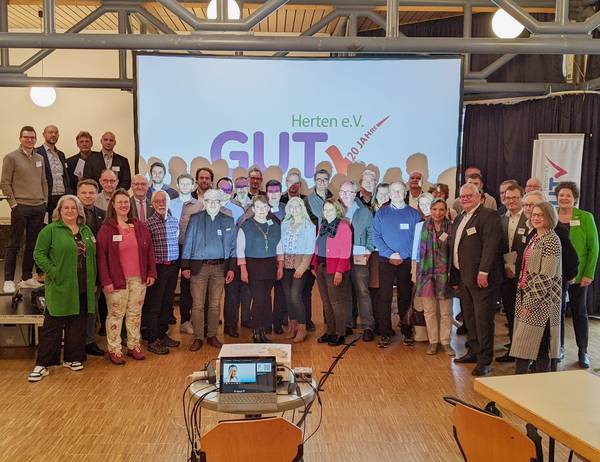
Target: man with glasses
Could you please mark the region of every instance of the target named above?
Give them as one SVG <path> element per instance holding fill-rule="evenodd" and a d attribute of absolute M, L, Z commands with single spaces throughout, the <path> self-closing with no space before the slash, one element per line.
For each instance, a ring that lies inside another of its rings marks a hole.
<path fill-rule="evenodd" d="M 324 169 L 320 169 L 315 172 L 314 179 L 315 184 L 313 189 L 306 198 L 305 200 L 307 211 L 311 219 L 317 228 L 317 230 L 322 220 L 323 208 L 325 200 L 333 196 L 330 190 L 328 189 L 329 185 L 330 175 L 328 171 Z"/>
<path fill-rule="evenodd" d="M 301 179 L 300 175 L 296 169 L 291 169 L 288 173 L 286 177 L 286 185 L 287 191 L 281 195 L 281 203 L 286 204 L 290 198 L 295 197 L 299 197 L 303 200 L 307 197 L 299 192 L 302 186 Z"/>
<path fill-rule="evenodd" d="M 519 186 L 518 182 L 512 179 L 510 180 L 505 180 L 499 184 L 499 193 L 501 205 L 498 208 L 498 213 L 502 218 L 507 212 L 507 207 L 505 201 L 505 194 L 509 186 Z"/>
<path fill-rule="evenodd" d="M 263 175 L 261 171 L 258 167 L 253 167 L 248 171 L 248 175 L 250 187 L 250 192 L 249 190 L 250 199 L 258 195 L 266 196 L 266 192 L 260 189 L 262 185 L 263 179 Z"/>
<path fill-rule="evenodd" d="M 468 352 L 463 356 L 454 360 L 455 363 L 477 363 L 471 375 L 482 376 L 491 373 L 494 347 L 494 325 L 495 307 L 498 296 L 498 289 L 504 278 L 502 259 L 502 226 L 497 212 L 482 205 L 482 193 L 473 183 L 467 183 L 460 188 L 460 203 L 463 213 L 455 220 L 453 233 L 449 244 L 452 251 L 451 279 L 455 285 L 459 285 L 462 310 L 467 327 L 468 343 Z"/>
<path fill-rule="evenodd" d="M 155 211 L 151 203 L 150 197 L 147 196 L 148 188 L 148 182 L 144 176 L 140 174 L 136 174 L 133 178 L 132 185 L 132 192 L 133 194 L 130 200 L 133 216 L 143 222 L 145 222 L 153 215 Z"/>
<path fill-rule="evenodd" d="M 349 312 L 347 316 L 347 335 L 351 334 L 352 327 L 350 323 L 360 314 L 361 326 L 363 333 L 363 340 L 367 342 L 374 340 L 375 319 L 374 321 L 373 310 L 369 288 L 370 273 L 368 264 L 371 253 L 374 249 L 372 238 L 373 228 L 373 216 L 371 210 L 357 197 L 355 182 L 347 181 L 340 186 L 340 200 L 346 212 L 346 218 L 350 221 L 353 234 L 353 242 L 351 276 L 352 283 L 353 303 L 349 307 Z"/>
<path fill-rule="evenodd" d="M 3 160 L 0 186 L 11 209 L 11 215 L 10 238 L 6 249 L 5 272 L 4 293 L 13 293 L 17 290 L 14 281 L 17 254 L 21 243 L 21 238 L 25 233 L 25 248 L 22 262 L 21 287 L 35 288 L 41 286 L 33 277 L 33 252 L 38 234 L 42 227 L 47 206 L 48 194 L 48 188 L 43 157 L 34 151 L 37 136 L 33 127 L 27 125 L 21 129 L 19 137 L 20 144 L 18 149 L 5 155 Z"/>
<path fill-rule="evenodd" d="M 501 286 L 501 298 L 508 325 L 509 339 L 512 343 L 513 328 L 515 313 L 516 295 L 518 278 L 524 251 L 526 246 L 526 237 L 528 233 L 527 220 L 521 206 L 523 191 L 519 184 L 508 183 L 503 195 L 503 203 L 506 208 L 506 212 L 501 218 L 502 227 L 504 270 L 506 279 Z M 509 355 L 510 345 L 508 351 L 502 356 L 495 358 L 499 362 L 513 362 L 514 358 Z"/>
<path fill-rule="evenodd" d="M 372 170 L 367 169 L 362 172 L 359 183 L 360 189 L 357 196 L 360 201 L 367 207 L 371 207 L 373 198 L 373 193 L 376 186 L 378 178 L 376 173 Z"/>
<path fill-rule="evenodd" d="M 110 199 L 112 195 L 116 189 L 118 180 L 116 175 L 113 170 L 104 169 L 100 175 L 99 182 L 102 190 L 97 196 L 94 205 L 100 209 L 106 212 Z"/>

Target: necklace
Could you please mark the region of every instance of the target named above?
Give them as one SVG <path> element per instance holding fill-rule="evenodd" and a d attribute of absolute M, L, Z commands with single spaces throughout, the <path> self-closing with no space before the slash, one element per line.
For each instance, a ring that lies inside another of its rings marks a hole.
<path fill-rule="evenodd" d="M 265 251 L 267 254 L 269 245 L 268 244 L 268 237 L 270 229 L 270 228 L 267 222 L 267 230 L 265 233 L 259 225 L 257 221 L 254 218 L 253 222 L 255 226 L 262 235 L 264 239 L 265 245 Z"/>

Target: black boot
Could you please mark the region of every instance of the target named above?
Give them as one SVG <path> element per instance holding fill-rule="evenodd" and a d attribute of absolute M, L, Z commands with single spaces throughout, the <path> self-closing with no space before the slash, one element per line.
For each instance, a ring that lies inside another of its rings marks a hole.
<path fill-rule="evenodd" d="M 260 329 L 260 335 L 261 343 L 272 343 L 272 341 L 268 338 L 264 329 Z"/>
<path fill-rule="evenodd" d="M 256 343 L 263 343 L 261 339 L 261 334 L 260 329 L 254 329 L 252 337 L 253 342 Z"/>

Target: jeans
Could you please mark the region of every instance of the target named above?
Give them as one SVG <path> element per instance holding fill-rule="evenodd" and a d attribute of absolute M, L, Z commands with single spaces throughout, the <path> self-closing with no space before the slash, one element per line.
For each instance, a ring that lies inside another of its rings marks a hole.
<path fill-rule="evenodd" d="M 87 304 L 87 298 L 86 293 L 79 293 L 80 313 L 76 315 L 66 316 L 52 316 L 47 309 L 44 315 L 44 322 L 40 334 L 36 365 L 47 367 L 60 364 L 61 342 L 63 339 L 63 329 L 64 331 L 64 361 L 69 362 L 78 361 L 82 362 L 86 360 L 85 346 L 86 330 Z"/>
<path fill-rule="evenodd" d="M 348 307 L 351 303 L 351 297 L 350 278 L 348 272 L 342 273 L 342 283 L 336 287 L 333 283 L 334 274 L 327 274 L 326 263 L 319 263 L 317 267 L 317 275 L 316 279 L 323 304 L 327 327 L 327 334 L 332 335 L 345 336 L 345 330 L 346 328 Z"/>
<path fill-rule="evenodd" d="M 303 295 L 304 289 L 307 283 L 307 275 L 311 273 L 308 270 L 303 273 L 302 277 L 298 279 L 294 278 L 295 269 L 284 269 L 284 275 L 281 284 L 285 298 L 285 302 L 288 308 L 290 319 L 297 321 L 300 324 L 306 324 L 306 308 L 304 304 Z"/>
<path fill-rule="evenodd" d="M 192 313 L 191 313 L 195 339 L 203 339 L 205 335 L 205 318 L 204 309 L 206 301 L 206 296 L 208 291 L 208 303 L 207 330 L 206 337 L 216 337 L 220 311 L 220 301 L 224 288 L 225 284 L 224 263 L 213 265 L 203 264 L 197 274 L 191 275 L 191 291 L 193 299 Z"/>
<path fill-rule="evenodd" d="M 385 258 L 380 258 L 379 267 L 379 303 L 377 311 L 377 328 L 380 334 L 386 336 L 392 335 L 393 331 L 391 321 L 391 306 L 392 302 L 393 286 L 396 285 L 397 293 L 398 312 L 400 317 L 401 331 L 404 336 L 412 336 L 412 327 L 406 318 L 410 305 L 412 294 L 411 269 L 411 260 L 405 260 L 398 266 L 393 265 Z"/>
<path fill-rule="evenodd" d="M 31 279 L 34 262 L 33 257 L 33 252 L 38 235 L 43 226 L 44 217 L 46 210 L 46 205 L 32 206 L 19 204 L 11 210 L 11 224 L 9 241 L 6 249 L 5 264 L 5 281 L 14 281 L 17 254 L 21 243 L 21 237 L 25 232 L 25 246 L 22 263 L 22 272 L 21 276 L 22 280 Z"/>
<path fill-rule="evenodd" d="M 315 277 L 309 269 L 305 273 L 306 278 L 306 282 L 303 289 L 302 296 L 306 314 L 306 323 L 308 324 L 312 322 L 312 290 L 314 286 L 315 282 Z"/>
<path fill-rule="evenodd" d="M 353 265 L 351 271 L 351 278 L 354 294 L 360 317 L 362 330 L 374 330 L 375 324 L 373 309 L 369 288 L 370 274 L 370 270 L 368 265 Z"/>
<path fill-rule="evenodd" d="M 147 333 L 145 338 L 151 343 L 166 336 L 168 331 L 169 319 L 172 313 L 172 309 L 174 294 L 177 283 L 177 278 L 179 270 L 178 263 L 168 265 L 160 264 L 156 264 L 157 273 L 157 277 L 154 284 L 147 288 L 144 304 L 142 311 L 147 324 Z"/>

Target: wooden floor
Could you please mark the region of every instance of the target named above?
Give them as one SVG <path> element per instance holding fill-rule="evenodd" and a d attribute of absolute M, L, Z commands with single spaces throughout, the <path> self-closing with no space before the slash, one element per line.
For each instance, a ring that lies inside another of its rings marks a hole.
<path fill-rule="evenodd" d="M 192 339 L 190 335 L 179 334 L 178 326 L 172 326 L 172 337 L 183 339 L 183 345 L 166 356 L 149 355 L 143 362 L 130 361 L 124 366 L 112 366 L 106 358 L 90 358 L 81 373 L 54 366 L 49 375 L 39 383 L 28 383 L 26 378 L 33 364 L 35 353 L 33 348 L 0 348 L 0 460 L 14 462 L 36 461 L 89 462 L 152 461 L 185 462 L 189 456 L 181 403 L 187 376 L 217 354 L 217 350 L 206 346 L 196 353 L 187 351 Z M 473 392 L 472 366 L 454 365 L 446 355 L 426 356 L 424 343 L 405 348 L 396 340 L 389 349 L 378 349 L 375 343 L 359 342 L 338 365 L 323 390 L 323 422 L 319 431 L 305 446 L 305 462 L 335 461 L 360 462 L 458 461 L 462 459 L 452 436 L 449 406 L 441 400 L 448 393 L 482 406 L 484 399 Z M 293 365 L 311 366 L 315 372 L 326 370 L 332 360 L 333 348 L 315 343 L 317 335 L 312 334 L 305 343 L 293 347 Z M 600 358 L 600 322 L 591 320 L 591 358 Z M 564 369 L 573 369 L 576 355 L 571 325 L 569 321 L 567 360 L 560 365 Z M 506 343 L 504 317 L 497 316 L 496 354 L 503 354 L 502 344 Z M 205 411 L 202 415 L 203 431 L 208 430 L 227 415 Z M 514 366 L 494 363 L 494 375 L 511 374 Z M 316 427 L 319 413 L 316 405 L 307 425 L 307 433 Z M 453 335 L 452 343 L 459 353 L 464 351 L 464 338 Z M 567 451 L 559 445 L 557 460 L 566 460 Z M 511 415 L 506 416 L 521 427 L 523 423 Z M 248 340 L 249 332 L 244 329 L 244 340 Z M 323 331 L 319 324 L 317 334 Z"/>

